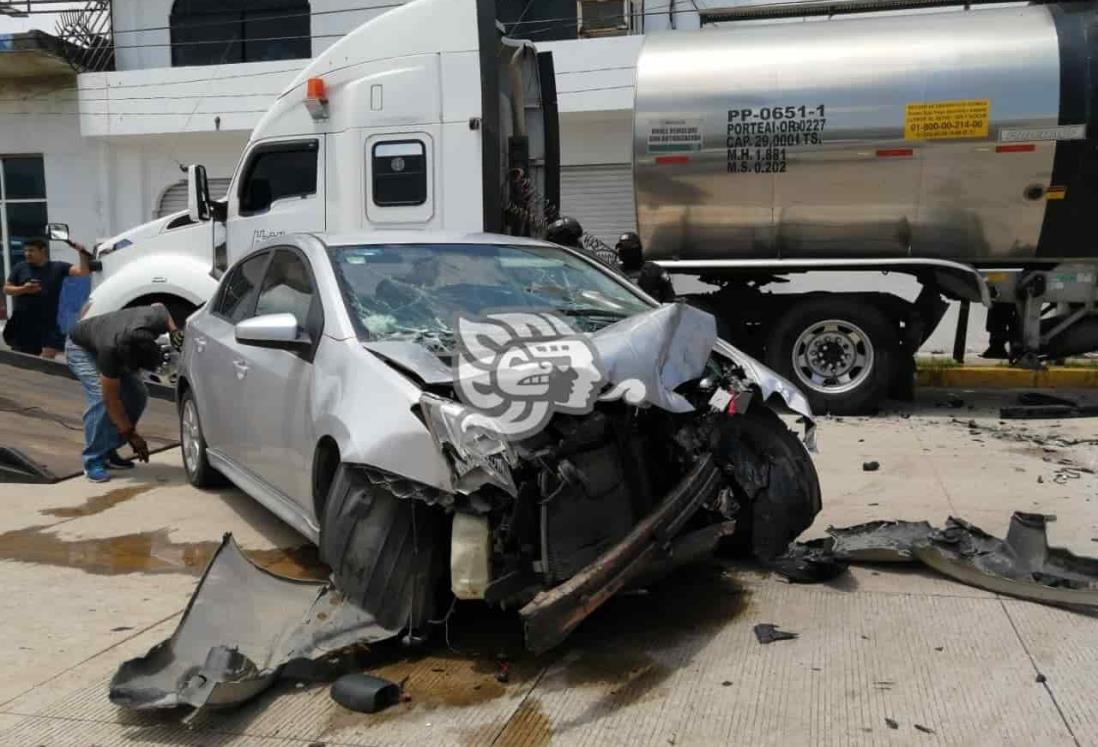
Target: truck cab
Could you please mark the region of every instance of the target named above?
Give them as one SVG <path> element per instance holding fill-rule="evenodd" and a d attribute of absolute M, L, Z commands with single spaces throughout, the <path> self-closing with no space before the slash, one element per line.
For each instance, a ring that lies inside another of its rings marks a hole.
<path fill-rule="evenodd" d="M 202 166 L 188 168 L 188 211 L 139 226 L 102 243 L 89 311 L 92 315 L 153 301 L 165 302 L 181 320 L 212 295 L 219 275 L 238 257 L 266 239 L 292 232 L 340 232 L 384 229 L 530 234 L 547 221 L 543 206 L 559 204 L 559 153 L 553 65 L 550 53 L 540 53 L 529 43 L 503 37 L 496 22 L 494 4 L 486 0 L 418 0 L 392 10 L 354 30 L 315 59 L 284 90 L 256 126 L 223 199 L 211 200 Z"/>

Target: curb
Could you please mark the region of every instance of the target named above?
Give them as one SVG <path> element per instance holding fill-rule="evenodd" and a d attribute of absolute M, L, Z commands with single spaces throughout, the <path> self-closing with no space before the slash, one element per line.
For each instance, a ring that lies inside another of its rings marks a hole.
<path fill-rule="evenodd" d="M 1051 368 L 1040 371 L 1035 371 L 1005 366 L 963 366 L 951 368 L 935 368 L 916 370 L 916 382 L 919 387 L 987 389 L 1046 388 L 1076 389 L 1098 388 L 1098 368 Z"/>

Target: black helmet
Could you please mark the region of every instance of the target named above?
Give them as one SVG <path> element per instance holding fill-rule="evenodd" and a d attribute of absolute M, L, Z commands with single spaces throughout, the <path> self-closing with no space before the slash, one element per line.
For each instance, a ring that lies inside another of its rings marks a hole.
<path fill-rule="evenodd" d="M 580 247 L 583 230 L 579 222 L 574 218 L 562 216 L 548 225 L 546 239 L 551 242 L 564 246 L 573 247 Z"/>
<path fill-rule="evenodd" d="M 642 246 L 638 235 L 634 232 L 624 232 L 620 237 L 615 248 L 619 261 L 625 271 L 630 271 L 639 269 L 643 263 L 643 259 Z"/>
<path fill-rule="evenodd" d="M 640 248 L 641 244 L 640 239 L 637 233 L 630 231 L 621 234 L 617 243 L 616 249 L 620 250 L 624 248 Z"/>

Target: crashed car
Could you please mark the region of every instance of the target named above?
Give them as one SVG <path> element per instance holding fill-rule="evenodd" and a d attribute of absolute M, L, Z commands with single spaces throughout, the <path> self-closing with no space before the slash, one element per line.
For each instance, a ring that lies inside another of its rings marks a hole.
<path fill-rule="evenodd" d="M 713 316 L 684 304 L 659 305 L 620 276 L 578 252 L 536 240 L 505 236 L 375 232 L 355 236 L 285 235 L 243 257 L 228 271 L 212 301 L 190 318 L 180 365 L 178 395 L 184 463 L 189 480 L 202 488 L 225 476 L 318 545 L 335 589 L 386 634 L 419 640 L 455 597 L 520 610 L 530 650 L 551 649 L 614 592 L 709 553 L 726 537 L 762 557 L 778 556 L 820 511 L 819 482 L 807 447 L 814 430 L 806 398 L 789 382 L 717 338 Z M 803 440 L 770 407 L 780 402 L 803 418 Z"/>

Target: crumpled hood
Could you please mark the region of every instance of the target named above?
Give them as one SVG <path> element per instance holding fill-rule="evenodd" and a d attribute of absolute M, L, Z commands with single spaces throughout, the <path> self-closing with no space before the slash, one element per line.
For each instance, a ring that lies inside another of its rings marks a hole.
<path fill-rule="evenodd" d="M 645 403 L 675 413 L 690 412 L 694 407 L 674 390 L 683 383 L 702 376 L 709 357 L 714 353 L 727 359 L 741 368 L 749 380 L 758 386 L 764 400 L 776 394 L 796 413 L 806 418 L 805 442 L 810 450 L 815 450 L 815 429 L 813 413 L 806 397 L 794 384 L 752 357 L 717 337 L 715 319 L 710 313 L 684 303 L 678 302 L 657 307 L 607 326 L 588 336 L 598 355 L 612 391 L 627 382 L 643 383 L 643 394 L 631 397 L 627 391 L 623 396 L 633 404 Z M 363 343 L 366 349 L 430 386 L 455 384 L 456 371 L 424 346 L 410 341 L 378 341 Z M 630 391 L 640 393 L 640 387 L 631 387 Z"/>

